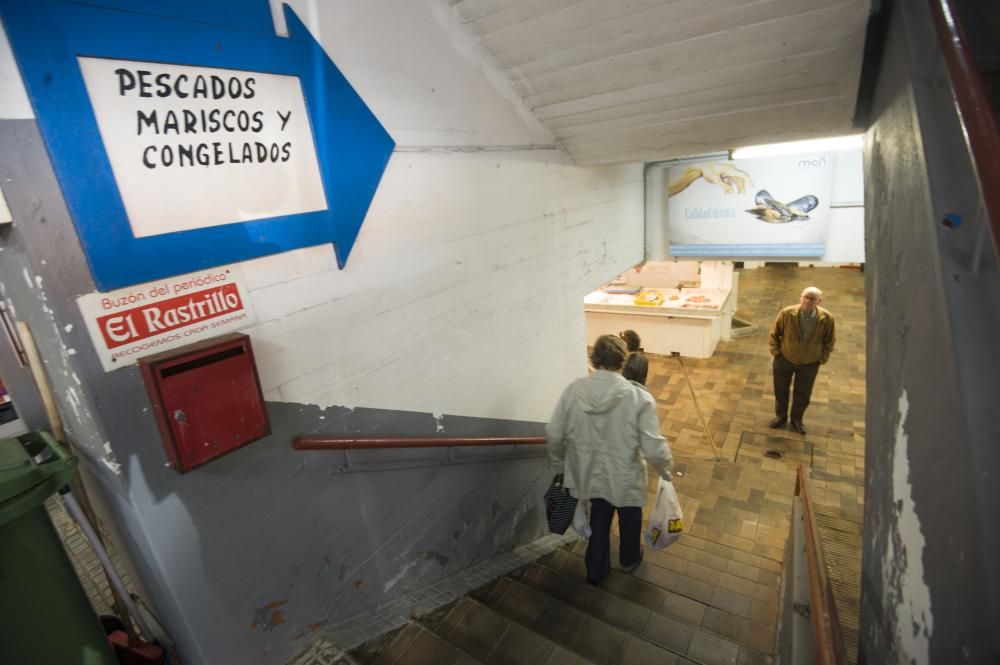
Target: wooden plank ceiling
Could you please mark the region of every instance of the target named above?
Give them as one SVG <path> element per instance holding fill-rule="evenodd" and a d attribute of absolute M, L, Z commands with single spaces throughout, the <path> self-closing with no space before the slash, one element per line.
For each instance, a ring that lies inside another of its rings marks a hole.
<path fill-rule="evenodd" d="M 849 133 L 855 107 L 870 0 L 449 0 L 460 18 L 511 79 L 517 91 L 578 165 L 666 159 L 764 143 Z"/>

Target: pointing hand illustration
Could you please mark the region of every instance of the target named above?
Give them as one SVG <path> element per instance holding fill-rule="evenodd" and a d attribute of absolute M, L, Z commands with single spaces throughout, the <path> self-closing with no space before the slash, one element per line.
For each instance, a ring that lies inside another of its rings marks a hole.
<path fill-rule="evenodd" d="M 668 185 L 668 194 L 672 196 L 684 191 L 689 185 L 699 178 L 703 178 L 707 182 L 718 186 L 727 194 L 737 193 L 744 194 L 748 185 L 752 188 L 753 182 L 750 175 L 729 162 L 717 162 L 715 163 L 704 163 L 688 167 L 677 179 Z"/>

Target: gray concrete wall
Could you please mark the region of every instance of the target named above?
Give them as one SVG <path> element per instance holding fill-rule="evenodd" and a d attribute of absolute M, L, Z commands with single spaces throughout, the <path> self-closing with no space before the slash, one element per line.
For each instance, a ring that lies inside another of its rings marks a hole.
<path fill-rule="evenodd" d="M 1000 458 L 996 453 L 997 430 L 994 404 L 1000 367 L 996 346 L 998 277 L 996 257 L 986 235 L 985 251 L 976 259 L 983 221 L 976 218 L 979 196 L 925 3 L 897 2 L 894 7 L 880 70 L 866 149 L 866 199 L 868 323 L 868 383 L 865 527 L 861 616 L 861 658 L 867 664 L 998 663 L 997 517 Z M 946 213 L 961 213 L 965 222 L 956 229 L 939 223 Z"/>

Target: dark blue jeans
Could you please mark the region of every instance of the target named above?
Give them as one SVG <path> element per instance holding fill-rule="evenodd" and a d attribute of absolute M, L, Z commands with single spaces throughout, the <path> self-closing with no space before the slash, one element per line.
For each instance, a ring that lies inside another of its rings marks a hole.
<path fill-rule="evenodd" d="M 620 564 L 624 567 L 637 563 L 641 557 L 640 541 L 642 522 L 642 509 L 636 506 L 624 507 L 617 507 L 602 498 L 591 499 L 590 525 L 592 532 L 586 554 L 587 582 L 598 583 L 610 573 L 610 531 L 613 515 L 617 510 L 620 530 L 619 557 Z"/>

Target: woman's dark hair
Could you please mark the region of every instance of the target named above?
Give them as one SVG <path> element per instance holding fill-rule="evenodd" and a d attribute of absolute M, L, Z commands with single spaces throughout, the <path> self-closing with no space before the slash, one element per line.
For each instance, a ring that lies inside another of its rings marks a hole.
<path fill-rule="evenodd" d="M 595 369 L 602 369 L 614 371 L 620 370 L 624 364 L 627 353 L 626 345 L 620 338 L 614 335 L 601 335 L 595 342 L 590 357 L 591 363 Z"/>
<path fill-rule="evenodd" d="M 629 353 L 634 353 L 640 350 L 641 346 L 641 341 L 639 335 L 633 330 L 629 329 L 619 333 L 620 338 L 625 342 L 627 349 Z"/>
<path fill-rule="evenodd" d="M 631 353 L 626 360 L 622 374 L 627 379 L 645 385 L 648 373 L 648 360 L 643 353 Z"/>

